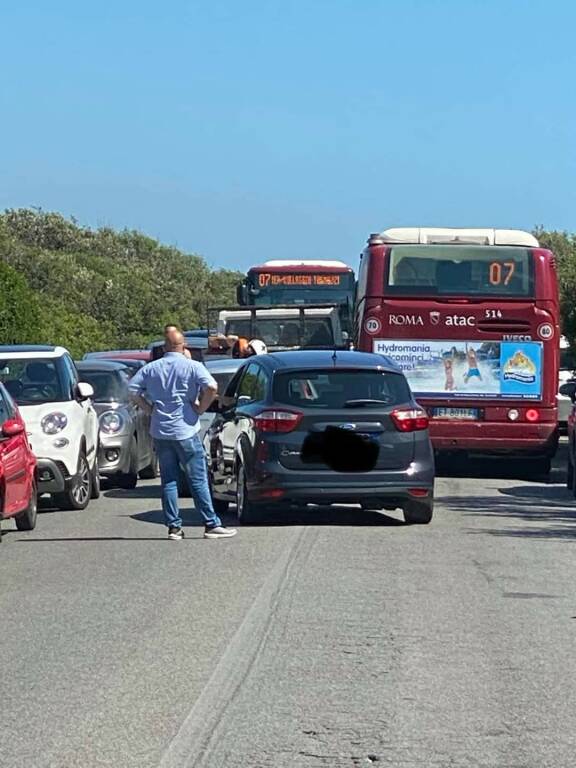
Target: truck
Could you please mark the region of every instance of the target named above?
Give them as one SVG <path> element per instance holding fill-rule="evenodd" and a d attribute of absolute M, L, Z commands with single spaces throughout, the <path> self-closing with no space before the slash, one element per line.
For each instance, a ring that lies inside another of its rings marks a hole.
<path fill-rule="evenodd" d="M 259 339 L 265 343 L 269 352 L 296 349 L 343 349 L 348 347 L 348 335 L 342 328 L 339 305 L 330 304 L 310 304 L 298 306 L 270 306 L 216 307 L 209 310 L 209 324 L 211 324 L 212 316 L 217 315 L 216 325 L 219 338 L 232 338 Z"/>

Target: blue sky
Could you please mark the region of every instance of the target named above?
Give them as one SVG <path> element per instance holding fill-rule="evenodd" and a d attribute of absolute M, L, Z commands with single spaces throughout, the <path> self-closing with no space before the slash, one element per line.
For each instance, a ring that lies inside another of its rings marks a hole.
<path fill-rule="evenodd" d="M 148 0 L 89 3 L 55 0 L 51 3 L 23 0 L 1 10 L 0 85 L 0 207 L 37 206 L 75 216 L 84 224 L 134 227 L 186 250 L 201 253 L 212 265 L 244 269 L 265 258 L 340 258 L 355 266 L 368 233 L 390 226 L 414 225 L 576 228 L 576 47 L 574 43 L 576 4 L 567 0 L 387 0 L 229 0 L 152 2 Z"/>

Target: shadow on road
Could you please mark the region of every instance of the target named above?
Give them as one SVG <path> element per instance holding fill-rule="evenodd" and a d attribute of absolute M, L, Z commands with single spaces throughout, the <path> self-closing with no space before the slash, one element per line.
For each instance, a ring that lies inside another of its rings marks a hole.
<path fill-rule="evenodd" d="M 110 486 L 106 488 L 103 487 L 102 494 L 105 498 L 114 499 L 145 499 L 160 498 L 161 494 L 161 488 L 159 484 L 155 484 L 153 485 L 139 485 L 133 489 L 124 489 Z"/>
<path fill-rule="evenodd" d="M 445 496 L 438 498 L 438 502 L 450 510 L 460 513 L 466 517 L 521 521 L 526 524 L 522 527 L 486 528 L 467 528 L 469 534 L 519 538 L 576 540 L 576 503 L 568 490 L 560 486 L 515 486 L 500 489 L 498 496 Z"/>
<path fill-rule="evenodd" d="M 148 537 L 115 536 L 75 537 L 43 538 L 37 538 L 35 539 L 27 537 L 17 540 L 18 544 L 57 542 L 91 542 L 132 541 L 169 541 L 164 534 L 162 536 Z"/>
<path fill-rule="evenodd" d="M 260 527 L 309 526 L 405 526 L 404 522 L 380 512 L 363 510 L 359 508 L 341 507 L 312 507 L 279 511 L 271 510 L 262 514 L 262 521 L 248 527 Z M 163 525 L 163 514 L 161 510 L 151 510 L 127 516 L 137 521 Z M 199 527 L 204 525 L 203 519 L 192 510 L 182 509 L 183 527 Z M 224 525 L 229 526 L 240 525 L 232 507 L 229 512 L 220 515 Z"/>

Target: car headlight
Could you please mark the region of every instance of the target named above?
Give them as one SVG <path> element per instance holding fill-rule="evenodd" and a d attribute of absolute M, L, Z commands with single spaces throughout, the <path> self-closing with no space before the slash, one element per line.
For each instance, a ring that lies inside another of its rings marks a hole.
<path fill-rule="evenodd" d="M 103 413 L 100 417 L 100 429 L 107 434 L 115 434 L 121 431 L 125 424 L 125 420 L 121 413 L 114 411 L 110 411 Z"/>
<path fill-rule="evenodd" d="M 41 419 L 41 426 L 42 430 L 45 434 L 52 435 L 56 434 L 63 430 L 67 425 L 68 421 L 65 414 L 58 412 L 52 412 Z"/>

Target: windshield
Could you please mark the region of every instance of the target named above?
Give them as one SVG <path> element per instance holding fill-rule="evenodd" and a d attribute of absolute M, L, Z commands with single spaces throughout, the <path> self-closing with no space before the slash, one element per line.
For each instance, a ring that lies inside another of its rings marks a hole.
<path fill-rule="evenodd" d="M 55 358 L 41 359 L 43 358 L 25 359 L 6 359 L 0 360 L 0 380 L 18 405 L 33 405 L 51 402 L 64 402 L 70 399 L 71 393 L 64 383 L 64 372 L 61 367 L 61 360 Z"/>
<path fill-rule="evenodd" d="M 370 400 L 383 407 L 411 402 L 411 395 L 407 382 L 403 374 L 365 370 L 343 370 L 311 370 L 281 373 L 277 373 L 274 379 L 274 400 L 279 403 L 305 408 L 340 409 L 349 406 L 371 405 Z"/>
<path fill-rule="evenodd" d="M 305 317 L 302 333 L 299 318 L 291 320 L 272 318 L 255 318 L 253 325 L 250 318 L 240 319 L 230 319 L 226 321 L 226 334 L 239 336 L 250 339 L 260 339 L 269 347 L 332 347 L 335 342 L 330 318 L 313 318 Z"/>
<path fill-rule="evenodd" d="M 531 254 L 528 249 L 512 247 L 421 245 L 394 246 L 390 251 L 387 293 L 402 295 L 421 295 L 430 296 L 443 295 L 466 296 L 533 297 L 533 275 Z"/>
<path fill-rule="evenodd" d="M 250 291 L 250 303 L 257 305 L 320 304 L 326 303 L 343 304 L 353 301 L 355 286 L 353 274 L 349 273 L 336 274 L 332 273 L 316 274 L 296 272 L 268 273 L 250 273 L 248 280 Z"/>
<path fill-rule="evenodd" d="M 94 402 L 126 402 L 128 398 L 127 382 L 128 376 L 119 371 L 116 372 L 80 370 L 80 374 L 82 381 L 91 384 L 94 390 Z"/>

